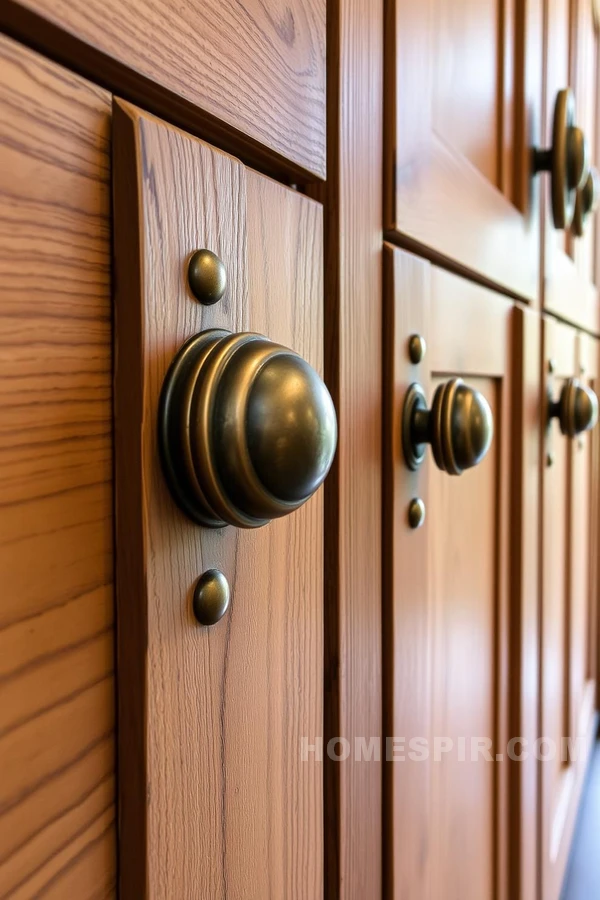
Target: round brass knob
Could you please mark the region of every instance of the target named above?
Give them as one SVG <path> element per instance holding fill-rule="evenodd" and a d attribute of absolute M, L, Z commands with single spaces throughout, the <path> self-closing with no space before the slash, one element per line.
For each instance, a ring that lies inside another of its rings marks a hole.
<path fill-rule="evenodd" d="M 571 229 L 574 236 L 579 237 L 583 236 L 588 216 L 596 211 L 600 200 L 600 175 L 595 167 L 591 167 L 589 174 L 582 188 L 577 191 L 575 204 L 574 215 Z"/>
<path fill-rule="evenodd" d="M 235 334 L 215 328 L 191 337 L 179 350 L 164 380 L 159 411 L 159 446 L 164 472 L 172 494 L 181 509 L 198 524 L 216 528 L 229 524 L 241 527 L 257 527 L 295 510 L 310 498 L 326 477 L 334 457 L 337 440 L 337 421 L 331 396 L 319 376 L 298 354 L 260 335 L 248 333 Z"/>
<path fill-rule="evenodd" d="M 571 89 L 565 89 L 558 92 L 554 110 L 552 146 L 548 149 L 535 149 L 534 154 L 534 173 L 548 171 L 551 175 L 551 190 L 553 221 L 557 229 L 569 228 L 573 219 L 575 209 L 576 193 L 584 184 L 589 172 L 589 159 L 588 146 L 583 131 L 575 125 L 575 102 Z"/>
<path fill-rule="evenodd" d="M 570 378 L 564 384 L 558 401 L 550 401 L 548 415 L 549 419 L 558 418 L 561 433 L 571 438 L 594 427 L 598 418 L 598 398 L 592 389 L 584 385 L 577 378 Z"/>
<path fill-rule="evenodd" d="M 405 399 L 402 422 L 402 440 L 405 457 L 408 465 L 413 470 L 417 469 L 424 459 L 426 443 L 431 444 L 435 462 L 441 470 L 453 475 L 460 475 L 463 471 L 476 465 L 484 458 L 490 446 L 493 435 L 493 417 L 488 402 L 482 394 L 466 385 L 460 378 L 455 378 L 437 387 L 431 408 L 427 409 L 425 394 L 419 384 L 411 384 Z"/>

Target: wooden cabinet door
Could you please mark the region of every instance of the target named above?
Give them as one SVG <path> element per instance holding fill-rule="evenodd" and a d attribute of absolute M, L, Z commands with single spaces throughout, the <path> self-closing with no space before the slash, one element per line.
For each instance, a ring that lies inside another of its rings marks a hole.
<path fill-rule="evenodd" d="M 509 864 L 507 767 L 508 703 L 511 685 L 508 636 L 508 518 L 511 411 L 511 334 L 513 307 L 508 300 L 397 249 L 385 248 L 385 470 L 384 547 L 385 731 L 387 738 L 384 789 L 385 814 L 384 821 L 386 896 L 390 900 L 491 900 L 516 897 Z M 456 375 L 485 395 L 493 413 L 495 433 L 488 453 L 480 464 L 456 478 L 437 469 L 430 448 L 417 472 L 407 468 L 401 440 L 403 403 L 409 385 L 418 381 L 430 402 L 436 385 Z M 407 350 L 410 335 L 421 334 L 428 346 L 421 364 L 412 364 Z M 421 497 L 426 509 L 424 524 L 411 529 L 408 512 L 412 499 Z"/>
<path fill-rule="evenodd" d="M 545 64 L 546 90 L 546 101 L 544 113 L 544 142 L 547 146 L 551 140 L 554 105 L 558 91 L 569 86 L 575 95 L 577 122 L 584 131 L 590 148 L 592 162 L 598 164 L 596 131 L 598 124 L 596 109 L 598 94 L 598 78 L 597 29 L 592 11 L 592 0 L 547 0 L 547 48 Z M 543 304 L 544 309 L 594 332 L 600 330 L 600 306 L 596 284 L 595 215 L 588 218 L 585 237 L 575 238 L 570 231 L 557 230 L 553 225 L 550 200 L 550 179 L 544 176 L 542 197 L 545 271 Z"/>
<path fill-rule="evenodd" d="M 553 420 L 546 433 L 546 455 L 542 479 L 542 582 L 541 733 L 540 761 L 541 781 L 541 871 L 543 900 L 557 900 L 560 894 L 584 777 L 595 731 L 595 689 L 596 661 L 595 644 L 597 581 L 598 451 L 597 430 L 570 441 L 560 433 L 557 420 Z M 566 325 L 547 318 L 543 330 L 543 356 L 549 393 L 556 399 L 566 378 L 575 376 L 584 367 L 583 377 L 598 389 L 597 343 Z M 551 360 L 554 374 L 547 376 Z"/>
<path fill-rule="evenodd" d="M 539 265 L 538 180 L 530 178 L 530 148 L 538 144 L 540 133 L 542 58 L 542 12 L 540 0 L 516 4 L 508 0 L 388 0 L 385 165 L 385 226 L 391 230 L 390 238 L 454 268 L 465 269 L 515 295 L 532 301 L 538 297 Z"/>
<path fill-rule="evenodd" d="M 112 412 L 110 232 L 110 95 L 7 38 L 0 35 L 0 892 L 4 897 L 90 900 L 115 896 L 116 844 L 114 703 Z"/>
<path fill-rule="evenodd" d="M 316 370 L 322 370 L 322 210 L 319 204 L 244 167 L 238 161 L 122 102 L 114 107 L 114 192 L 116 279 L 116 337 L 117 583 L 119 638 L 120 871 L 122 896 L 150 900 L 193 897 L 303 900 L 323 895 L 323 818 L 322 757 L 316 747 L 323 734 L 323 491 L 295 512 L 258 529 L 200 528 L 181 512 L 170 495 L 159 462 L 156 437 L 159 391 L 171 360 L 187 338 L 208 328 L 258 332 L 299 352 Z M 202 247 L 214 251 L 225 265 L 229 285 L 221 302 L 203 307 L 189 292 L 186 272 L 191 253 Z M 192 616 L 191 594 L 200 574 L 212 567 L 220 569 L 231 585 L 231 606 L 212 628 L 201 627 Z"/>

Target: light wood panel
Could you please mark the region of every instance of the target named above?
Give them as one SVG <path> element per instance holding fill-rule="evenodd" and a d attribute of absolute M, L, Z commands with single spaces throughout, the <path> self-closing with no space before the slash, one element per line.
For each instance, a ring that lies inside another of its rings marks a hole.
<path fill-rule="evenodd" d="M 323 892 L 323 823 L 322 764 L 312 752 L 302 761 L 302 737 L 314 745 L 323 730 L 323 499 L 321 491 L 297 512 L 256 531 L 200 529 L 185 518 L 172 501 L 159 468 L 155 444 L 157 398 L 169 361 L 185 338 L 208 327 L 258 331 L 299 351 L 316 369 L 322 369 L 322 209 L 315 202 L 247 170 L 235 160 L 122 102 L 114 107 L 117 346 L 116 372 L 118 602 L 119 613 L 120 713 L 121 891 L 126 897 L 295 898 L 319 898 Z M 186 287 L 185 262 L 196 247 L 209 247 L 224 260 L 230 282 L 225 299 L 206 309 L 192 299 Z M 195 624 L 189 602 L 197 576 L 213 565 L 223 570 L 232 587 L 232 608 L 217 626 L 207 630 Z"/>
<path fill-rule="evenodd" d="M 508 860 L 508 800 L 506 755 L 508 736 L 509 664 L 509 586 L 508 511 L 512 386 L 511 363 L 511 302 L 403 252 L 386 246 L 384 347 L 385 425 L 384 577 L 385 723 L 388 743 L 384 785 L 386 898 L 437 900 L 451 896 L 478 900 L 513 897 Z M 436 468 L 430 451 L 418 472 L 411 472 L 405 464 L 401 442 L 401 420 L 404 395 L 411 382 L 420 382 L 430 400 L 437 383 L 458 375 L 485 394 L 494 414 L 495 436 L 487 456 L 476 468 L 455 479 Z M 410 364 L 406 342 L 414 332 L 426 339 L 427 352 L 421 365 Z M 412 531 L 408 523 L 408 505 L 415 496 L 424 500 L 427 515 L 421 528 Z M 489 762 L 476 742 L 481 740 L 489 756 Z"/>
<path fill-rule="evenodd" d="M 543 466 L 542 491 L 542 610 L 541 736 L 554 744 L 542 746 L 542 753 L 550 757 L 540 762 L 541 808 L 541 895 L 544 900 L 557 900 L 560 894 L 571 843 L 583 781 L 595 732 L 596 661 L 591 659 L 588 632 L 594 625 L 592 611 L 597 591 L 596 552 L 590 549 L 598 501 L 598 473 L 592 469 L 592 448 L 598 439 L 587 434 L 570 442 L 560 432 L 554 419 L 545 434 L 546 452 L 553 454 L 553 465 Z M 597 384 L 598 372 L 597 354 L 588 350 L 589 339 L 568 326 L 546 318 L 543 330 L 544 379 L 548 379 L 548 391 L 557 398 L 565 378 L 577 375 L 585 358 L 586 377 Z M 552 378 L 548 377 L 548 362 L 552 359 L 556 368 Z"/>
<path fill-rule="evenodd" d="M 39 48 L 108 88 L 181 125 L 230 149 L 236 147 L 265 165 L 306 177 L 307 171 L 322 178 L 325 172 L 325 0 L 241 0 L 235 4 L 215 0 L 182 3 L 175 0 L 105 0 L 5 0 L 0 9 L 0 27 Z"/>
<path fill-rule="evenodd" d="M 0 40 L 0 557 L 0 896 L 13 898 L 54 897 L 94 898 L 114 896 L 115 875 L 112 488 L 109 95 L 2 36 Z"/>
<path fill-rule="evenodd" d="M 328 5 L 328 93 L 327 182 L 312 189 L 325 205 L 325 373 L 338 410 L 339 441 L 336 460 L 325 485 L 325 640 L 325 738 L 344 736 L 353 750 L 347 759 L 337 762 L 325 757 L 325 886 L 327 900 L 361 900 L 381 894 L 381 757 L 374 753 L 367 762 L 357 741 L 382 740 L 381 679 L 381 366 L 381 323 L 383 0 L 336 0 Z"/>
<path fill-rule="evenodd" d="M 385 223 L 389 239 L 457 271 L 464 271 L 515 296 L 538 302 L 540 231 L 537 179 L 530 178 L 530 150 L 539 140 L 542 87 L 542 0 L 515 3 L 511 0 L 387 0 L 386 55 Z"/>

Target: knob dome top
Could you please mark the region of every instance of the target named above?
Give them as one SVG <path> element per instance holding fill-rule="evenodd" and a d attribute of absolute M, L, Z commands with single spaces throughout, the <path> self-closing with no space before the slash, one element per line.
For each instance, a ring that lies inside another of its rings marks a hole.
<path fill-rule="evenodd" d="M 266 362 L 257 375 L 248 398 L 246 430 L 249 454 L 260 481 L 274 497 L 289 503 L 296 503 L 309 497 L 322 483 L 332 463 L 337 439 L 337 427 L 334 406 L 329 392 L 315 371 L 299 356 L 289 353 L 280 353 Z"/>

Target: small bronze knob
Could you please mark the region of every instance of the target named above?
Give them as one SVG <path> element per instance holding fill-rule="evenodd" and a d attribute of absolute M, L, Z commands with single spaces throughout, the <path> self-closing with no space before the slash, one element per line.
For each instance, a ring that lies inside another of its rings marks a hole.
<path fill-rule="evenodd" d="M 569 378 L 564 384 L 558 401 L 549 401 L 548 419 L 557 418 L 559 422 L 561 433 L 571 438 L 594 427 L 598 418 L 598 398 L 592 389 L 584 385 L 577 378 Z"/>
<path fill-rule="evenodd" d="M 582 188 L 577 191 L 575 205 L 574 215 L 571 230 L 574 236 L 579 237 L 583 236 L 587 219 L 589 215 L 596 212 L 600 198 L 600 175 L 595 167 L 591 167 L 589 174 Z"/>
<path fill-rule="evenodd" d="M 554 110 L 552 146 L 548 149 L 534 149 L 533 167 L 534 173 L 548 171 L 551 175 L 551 190 L 553 221 L 557 229 L 569 228 L 573 220 L 577 192 L 584 184 L 589 174 L 589 154 L 587 142 L 583 131 L 575 125 L 575 104 L 574 97 L 570 89 L 564 89 L 558 92 Z"/>
<path fill-rule="evenodd" d="M 466 469 L 477 465 L 486 455 L 493 437 L 493 416 L 487 400 L 481 393 L 469 387 L 459 378 L 454 378 L 436 388 L 431 410 L 427 409 L 425 394 L 419 384 L 411 385 L 405 398 L 402 425 L 402 437 L 404 453 L 408 466 L 414 470 L 423 462 L 426 443 L 431 444 L 435 462 L 441 470 L 453 475 L 460 475 Z"/>
<path fill-rule="evenodd" d="M 212 329 L 191 337 L 179 350 L 164 380 L 159 413 L 159 445 L 165 476 L 175 501 L 196 524 L 220 528 L 227 524 L 248 528 L 261 526 L 300 507 L 318 489 L 331 467 L 337 443 L 337 420 L 331 396 L 317 373 L 298 354 L 260 335 Z"/>

